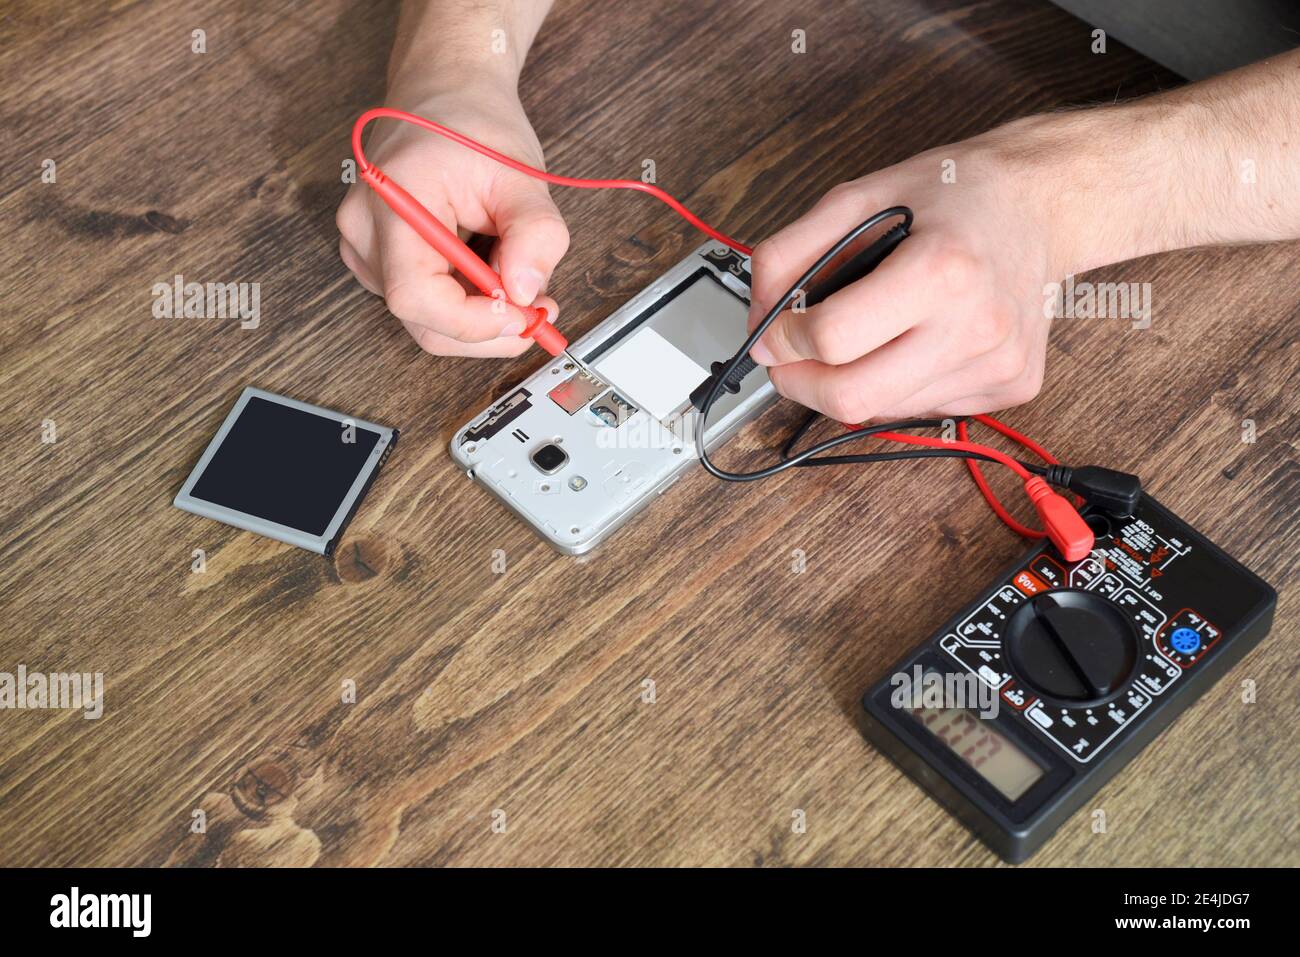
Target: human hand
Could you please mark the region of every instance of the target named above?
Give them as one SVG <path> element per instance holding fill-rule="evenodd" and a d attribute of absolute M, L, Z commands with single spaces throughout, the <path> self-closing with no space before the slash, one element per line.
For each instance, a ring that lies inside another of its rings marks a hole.
<path fill-rule="evenodd" d="M 552 323 L 559 312 L 554 300 L 541 294 L 569 243 L 568 231 L 544 184 L 462 146 L 411 125 L 382 120 L 375 127 L 366 148 L 367 159 L 400 184 L 445 224 L 464 235 L 478 233 L 496 236 L 489 259 L 512 303 L 545 307 Z M 526 352 L 533 340 L 518 336 L 525 326 L 521 313 L 481 294 L 451 270 L 446 260 L 425 242 L 364 183 L 352 184 L 337 212 L 341 258 L 365 288 L 382 297 L 423 349 L 438 355 L 509 357 Z M 512 86 L 484 82 L 477 87 L 430 95 L 413 102 L 393 96 L 400 108 L 425 116 L 528 164 L 543 169 L 541 147 Z"/>
<path fill-rule="evenodd" d="M 757 246 L 751 263 L 754 282 L 750 329 L 790 285 L 841 236 L 879 209 L 906 204 L 916 213 L 914 231 L 873 273 L 802 312 L 784 311 L 752 351 L 782 395 L 848 424 L 931 414 L 958 416 L 996 410 L 1028 401 L 1041 389 L 1049 324 L 1044 288 L 1062 277 L 1066 256 L 1053 194 L 1057 181 L 1026 142 L 1042 134 L 1023 121 L 967 141 L 923 153 L 897 165 L 832 189 L 810 212 Z"/>

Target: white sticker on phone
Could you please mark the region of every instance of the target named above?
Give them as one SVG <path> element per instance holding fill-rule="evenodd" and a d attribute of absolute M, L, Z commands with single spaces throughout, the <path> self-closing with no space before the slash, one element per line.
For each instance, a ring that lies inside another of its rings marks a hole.
<path fill-rule="evenodd" d="M 686 403 L 691 392 L 708 377 L 708 372 L 652 328 L 643 327 L 610 353 L 593 364 L 596 371 L 630 401 L 660 420 L 666 419 Z"/>

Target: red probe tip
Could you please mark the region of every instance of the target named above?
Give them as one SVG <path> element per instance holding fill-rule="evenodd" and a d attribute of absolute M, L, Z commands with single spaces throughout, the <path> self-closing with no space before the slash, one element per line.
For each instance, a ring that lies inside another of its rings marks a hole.
<path fill-rule="evenodd" d="M 1083 518 L 1069 501 L 1052 490 L 1040 476 L 1033 476 L 1024 483 L 1025 490 L 1044 524 L 1044 529 L 1048 537 L 1067 561 L 1073 562 L 1081 560 L 1089 555 L 1095 543 L 1095 536 Z"/>
<path fill-rule="evenodd" d="M 521 307 L 528 320 L 527 328 L 519 334 L 523 338 L 531 338 L 553 357 L 557 357 L 566 351 L 568 344 L 567 339 L 554 325 L 547 321 L 547 312 L 542 307 Z"/>

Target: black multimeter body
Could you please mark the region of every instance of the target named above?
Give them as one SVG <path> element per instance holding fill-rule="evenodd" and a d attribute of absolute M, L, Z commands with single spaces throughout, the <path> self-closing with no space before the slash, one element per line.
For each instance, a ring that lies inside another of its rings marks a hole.
<path fill-rule="evenodd" d="M 1069 564 L 1046 541 L 1003 571 L 981 595 L 895 665 L 863 698 L 865 736 L 1006 861 L 1023 862 L 1098 790 L 1263 638 L 1271 626 L 1277 596 L 1275 590 L 1146 494 L 1131 517 L 1086 513 L 1098 536 L 1091 556 Z M 973 687 L 985 704 L 944 698 Z"/>

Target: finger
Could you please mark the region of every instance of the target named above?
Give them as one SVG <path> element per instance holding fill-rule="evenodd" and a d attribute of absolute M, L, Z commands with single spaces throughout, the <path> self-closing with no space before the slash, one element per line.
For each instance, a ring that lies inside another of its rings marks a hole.
<path fill-rule="evenodd" d="M 383 293 L 391 312 L 405 322 L 428 327 L 440 334 L 464 342 L 483 342 L 522 331 L 526 323 L 522 313 L 508 303 L 479 295 L 471 295 L 450 273 L 447 261 L 395 215 L 390 220 L 381 220 L 380 249 Z M 445 223 L 455 222 L 448 209 L 432 211 Z"/>
<path fill-rule="evenodd" d="M 793 283 L 838 240 L 876 211 L 902 200 L 890 174 L 886 171 L 854 182 L 841 184 L 831 189 L 804 215 L 759 244 L 754 253 L 752 267 L 751 328 Z"/>
<path fill-rule="evenodd" d="M 368 201 L 371 197 L 365 192 L 358 192 L 362 187 L 358 185 L 353 185 L 336 212 L 336 224 L 340 234 L 340 256 L 349 269 L 368 290 L 382 296 L 381 261 L 377 249 L 374 218 Z"/>
<path fill-rule="evenodd" d="M 511 300 L 522 305 L 530 305 L 546 286 L 555 267 L 567 250 L 569 243 L 569 234 L 566 225 L 543 184 L 512 176 L 502 179 L 490 213 L 493 217 L 499 237 L 497 252 L 503 284 Z"/>
<path fill-rule="evenodd" d="M 996 397 L 988 394 L 966 396 L 947 402 L 935 409 L 934 415 L 955 418 L 999 411 L 1005 407 Z"/>
<path fill-rule="evenodd" d="M 959 255 L 915 237 L 867 276 L 804 312 L 782 312 L 751 355 L 764 366 L 810 358 L 841 365 L 884 343 L 929 317 L 936 291 L 969 282 L 975 270 Z M 840 238 L 862 222 L 875 205 L 871 195 L 885 190 L 860 182 L 833 188 L 808 214 L 758 245 L 753 257 L 754 294 L 749 318 L 751 329 L 791 285 Z"/>
<path fill-rule="evenodd" d="M 882 409 L 871 417 L 873 421 L 893 421 L 903 419 L 941 417 L 942 410 L 968 397 L 961 385 L 950 379 L 946 379 L 908 397 L 899 403 Z"/>
<path fill-rule="evenodd" d="M 830 190 L 804 215 L 759 244 L 754 252 L 751 271 L 753 275 L 751 317 L 764 315 L 783 293 L 829 248 L 830 244 L 866 218 L 863 210 L 871 207 L 872 190 L 863 182 L 852 184 L 842 184 Z"/>
<path fill-rule="evenodd" d="M 442 334 L 432 328 L 404 322 L 404 326 L 422 348 L 433 354 L 473 357 L 512 357 L 522 354 L 533 345 L 534 339 L 514 334 L 483 342 L 463 342 Z M 558 313 L 558 307 L 552 298 L 541 296 L 533 304 L 546 309 L 548 321 L 553 323 Z"/>
<path fill-rule="evenodd" d="M 405 322 L 428 327 L 441 334 L 465 343 L 489 341 L 501 337 L 515 337 L 525 329 L 527 321 L 519 307 L 498 298 L 469 294 L 456 278 L 443 274 L 407 283 L 385 284 L 385 296 L 390 312 Z"/>
<path fill-rule="evenodd" d="M 921 417 L 930 417 L 942 414 L 944 410 L 971 397 L 981 397 L 997 386 L 981 374 L 980 356 L 955 365 L 941 378 L 920 389 L 899 403 L 881 410 L 873 418 L 885 421 Z"/>
<path fill-rule="evenodd" d="M 346 267 L 350 270 L 361 285 L 373 294 L 382 295 L 382 288 L 378 278 L 357 251 L 347 239 L 341 236 L 339 244 L 340 256 Z"/>
<path fill-rule="evenodd" d="M 935 306 L 930 297 L 929 285 L 918 272 L 918 264 L 924 260 L 920 255 L 907 255 L 908 250 L 886 260 L 871 274 L 801 312 L 786 310 L 780 313 L 750 354 L 760 364 L 770 366 L 810 359 L 831 365 L 845 364 L 882 346 L 930 317 Z"/>
<path fill-rule="evenodd" d="M 776 389 L 786 397 L 844 423 L 859 423 L 878 416 L 885 410 L 896 407 L 949 372 L 952 361 L 935 337 L 925 334 L 925 330 L 913 330 L 865 356 L 844 365 L 834 366 L 807 360 L 769 368 L 769 375 Z"/>
<path fill-rule="evenodd" d="M 532 340 L 516 336 L 506 336 L 484 342 L 466 343 L 444 335 L 427 326 L 422 326 L 411 323 L 402 323 L 422 349 L 434 355 L 449 356 L 505 358 L 521 355 L 532 345 Z"/>
<path fill-rule="evenodd" d="M 355 183 L 349 190 L 340 204 L 335 217 L 336 226 L 342 238 L 346 239 L 361 258 L 370 265 L 372 272 L 378 273 L 378 259 L 374 257 L 374 245 L 375 225 L 369 202 L 370 198 L 367 188 Z"/>
<path fill-rule="evenodd" d="M 1032 349 L 1028 353 L 1012 345 L 976 357 L 900 403 L 879 413 L 878 418 L 891 419 L 930 416 L 951 416 L 970 415 L 1009 408 L 1029 401 L 1037 395 L 1043 380 L 1043 363 Z"/>
<path fill-rule="evenodd" d="M 546 321 L 554 325 L 557 320 L 559 315 L 559 307 L 557 302 L 552 298 L 543 294 L 535 299 L 532 306 L 546 309 Z"/>

